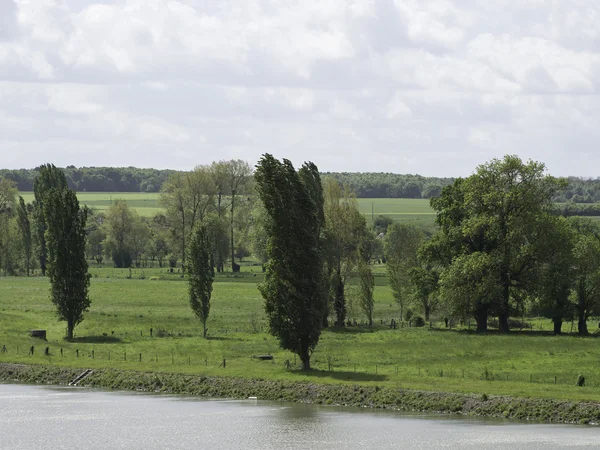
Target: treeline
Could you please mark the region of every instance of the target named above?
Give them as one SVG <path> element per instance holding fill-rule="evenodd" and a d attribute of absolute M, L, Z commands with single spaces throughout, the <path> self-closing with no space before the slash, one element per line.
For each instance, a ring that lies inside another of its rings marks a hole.
<path fill-rule="evenodd" d="M 408 175 L 388 173 L 324 173 L 323 177 L 332 177 L 341 183 L 349 186 L 355 193 L 358 198 L 420 198 L 427 199 L 438 196 L 444 187 L 452 184 L 456 179 L 448 178 L 426 177 L 418 175 Z M 600 202 L 600 179 L 594 179 L 575 177 L 568 177 L 566 185 L 555 193 L 552 200 L 558 203 L 593 203 Z M 600 215 L 600 214 L 591 213 L 592 209 L 582 209 L 582 215 Z M 573 211 L 572 207 L 567 211 Z"/>
<path fill-rule="evenodd" d="M 344 173 L 329 172 L 320 174 L 324 178 L 333 178 L 341 184 L 349 186 L 358 198 L 402 198 L 427 199 L 438 196 L 443 188 L 453 183 L 455 178 L 426 177 L 419 175 L 384 173 Z M 168 170 L 146 169 L 131 167 L 81 167 L 69 166 L 63 169 L 69 188 L 82 192 L 159 192 L 170 175 L 180 171 Z M 574 177 L 567 177 L 568 184 L 554 195 L 553 201 L 560 203 L 593 203 L 600 202 L 600 180 Z M 39 175 L 39 168 L 14 170 L 0 169 L 0 179 L 7 179 L 13 181 L 19 191 L 32 191 L 34 179 Z M 587 210 L 582 215 L 598 215 Z"/>
<path fill-rule="evenodd" d="M 87 167 L 77 168 L 73 165 L 61 169 L 65 176 L 69 188 L 81 192 L 159 192 L 167 178 L 176 171 L 138 168 L 132 167 Z M 20 169 L 14 170 L 0 169 L 0 179 L 5 179 L 13 181 L 19 191 L 33 191 L 34 181 L 39 175 L 40 167 L 33 169 Z"/>

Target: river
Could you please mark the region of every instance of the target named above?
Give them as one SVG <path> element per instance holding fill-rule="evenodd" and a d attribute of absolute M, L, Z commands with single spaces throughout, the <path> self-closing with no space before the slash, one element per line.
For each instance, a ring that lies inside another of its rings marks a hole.
<path fill-rule="evenodd" d="M 438 449 L 442 448 L 479 449 L 534 449 L 597 448 L 600 443 L 600 429 L 587 426 L 528 424 L 496 420 L 472 419 L 353 408 L 345 408 L 248 400 L 244 401 L 205 399 L 181 396 L 104 391 L 79 388 L 0 384 L 0 449 L 187 449 Z"/>

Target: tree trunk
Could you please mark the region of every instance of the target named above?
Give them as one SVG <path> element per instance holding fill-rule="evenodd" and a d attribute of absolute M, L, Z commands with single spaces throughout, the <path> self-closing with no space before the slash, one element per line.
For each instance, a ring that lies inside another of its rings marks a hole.
<path fill-rule="evenodd" d="M 554 328 L 554 334 L 556 335 L 560 335 L 562 331 L 562 320 L 556 320 L 553 322 Z"/>
<path fill-rule="evenodd" d="M 587 326 L 587 322 L 584 311 L 580 311 L 579 313 L 578 322 L 578 334 L 581 335 L 587 335 L 589 334 Z"/>
<path fill-rule="evenodd" d="M 310 363 L 310 356 L 308 350 L 309 349 L 302 349 L 299 355 L 302 363 L 302 369 L 303 371 L 307 371 L 311 370 Z"/>
<path fill-rule="evenodd" d="M 488 309 L 487 305 L 480 305 L 476 310 L 474 315 L 477 325 L 476 332 L 480 333 L 487 332 L 488 328 L 487 329 Z"/>
<path fill-rule="evenodd" d="M 498 316 L 499 326 L 499 331 L 503 333 L 507 333 L 511 330 L 509 330 L 508 320 L 509 316 L 507 311 L 501 311 Z"/>
<path fill-rule="evenodd" d="M 67 340 L 71 340 L 73 339 L 74 329 L 74 323 L 72 319 L 68 319 L 67 322 Z"/>
<path fill-rule="evenodd" d="M 424 305 L 424 309 L 425 321 L 428 322 L 429 322 L 430 318 L 430 313 L 431 309 L 430 305 L 426 304 Z"/>
<path fill-rule="evenodd" d="M 235 199 L 235 189 L 231 191 L 231 271 L 235 273 L 237 270 L 235 262 L 235 249 L 233 246 L 233 203 Z"/>
<path fill-rule="evenodd" d="M 204 320 L 203 325 L 203 337 L 206 338 L 207 336 L 207 330 L 206 323 Z"/>
<path fill-rule="evenodd" d="M 508 333 L 509 331 L 508 318 L 509 320 L 509 299 L 510 297 L 508 276 L 503 269 L 502 281 L 503 285 L 503 293 L 501 301 L 500 310 L 498 317 L 499 327 L 499 331 L 503 333 Z"/>
<path fill-rule="evenodd" d="M 344 293 L 344 284 L 339 276 L 338 276 L 336 280 L 334 306 L 336 314 L 336 326 L 342 327 L 345 325 L 346 309 Z"/>

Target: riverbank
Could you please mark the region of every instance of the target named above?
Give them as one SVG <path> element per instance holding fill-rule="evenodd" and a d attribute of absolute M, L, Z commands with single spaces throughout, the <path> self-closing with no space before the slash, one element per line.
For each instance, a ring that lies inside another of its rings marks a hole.
<path fill-rule="evenodd" d="M 124 390 L 242 399 L 253 397 L 264 400 L 389 409 L 397 410 L 493 417 L 554 423 L 600 424 L 600 403 L 586 402 L 574 402 L 544 399 L 510 397 L 422 391 L 385 387 L 353 385 L 326 385 L 308 382 L 273 381 L 254 379 L 198 376 L 169 373 L 152 373 L 106 369 L 98 369 L 80 381 L 77 386 Z M 63 385 L 70 384 L 83 370 L 52 366 L 0 363 L 0 381 Z"/>

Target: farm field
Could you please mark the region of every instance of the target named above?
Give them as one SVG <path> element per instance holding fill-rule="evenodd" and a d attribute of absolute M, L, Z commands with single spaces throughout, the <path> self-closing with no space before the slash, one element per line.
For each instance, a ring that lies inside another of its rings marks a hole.
<path fill-rule="evenodd" d="M 387 215 L 398 221 L 406 221 L 433 227 L 435 214 L 429 205 L 429 200 L 421 199 L 392 199 L 388 198 L 372 199 L 358 199 L 359 211 L 366 216 L 368 223 L 371 223 L 371 215 Z M 99 211 L 106 211 L 116 199 L 124 200 L 143 217 L 152 217 L 158 212 L 163 210 L 159 203 L 159 193 L 142 193 L 120 192 L 116 193 L 98 192 L 78 192 L 77 195 L 80 202 Z M 33 191 L 20 193 L 26 202 L 34 201 Z"/>
<path fill-rule="evenodd" d="M 382 275 L 375 290 L 375 327 L 371 331 L 361 326 L 324 330 L 312 359 L 313 373 L 305 374 L 294 369 L 294 354 L 279 349 L 277 341 L 266 332 L 266 322 L 256 282 L 263 279 L 258 267 L 247 266 L 241 275 L 223 274 L 216 278 L 209 322 L 209 339 L 202 338 L 201 326 L 192 313 L 187 301 L 187 283 L 164 269 L 131 270 L 93 268 L 91 290 L 92 305 L 83 322 L 76 329 L 74 342 L 64 342 L 65 324 L 57 321 L 49 297 L 49 281 L 40 277 L 0 278 L 0 346 L 6 346 L 7 352 L 0 353 L 0 362 L 21 362 L 76 367 L 108 367 L 145 371 L 188 373 L 282 380 L 309 380 L 321 383 L 355 383 L 451 392 L 468 392 L 533 397 L 600 401 L 600 375 L 597 369 L 600 352 L 597 337 L 551 336 L 551 321 L 544 319 L 533 320 L 534 331 L 516 331 L 508 335 L 491 333 L 479 335 L 469 332 L 467 325 L 449 331 L 439 319 L 433 322 L 431 327 L 389 329 L 390 318 L 398 318 L 398 309 Z M 28 337 L 30 329 L 47 329 L 48 343 Z M 361 311 L 351 301 L 349 317 L 360 323 L 363 318 Z M 586 388 L 575 387 L 578 374 L 586 376 Z M 274 354 L 274 361 L 260 361 L 252 355 Z M 49 346 L 50 356 L 44 356 L 43 348 Z M 33 356 L 28 354 L 31 345 L 35 347 Z M 219 367 L 225 358 L 227 368 Z M 596 330 L 595 324 L 590 323 L 590 330 Z"/>

